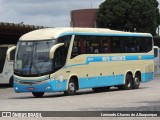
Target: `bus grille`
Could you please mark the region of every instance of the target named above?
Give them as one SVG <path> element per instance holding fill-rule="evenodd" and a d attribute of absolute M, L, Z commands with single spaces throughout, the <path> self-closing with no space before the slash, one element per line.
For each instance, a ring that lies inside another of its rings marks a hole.
<path fill-rule="evenodd" d="M 32 82 L 26 81 L 21 81 L 18 83 L 22 84 L 31 85 L 36 84 L 40 84 L 44 82 L 45 81 L 33 81 L 35 82 L 31 81 Z"/>

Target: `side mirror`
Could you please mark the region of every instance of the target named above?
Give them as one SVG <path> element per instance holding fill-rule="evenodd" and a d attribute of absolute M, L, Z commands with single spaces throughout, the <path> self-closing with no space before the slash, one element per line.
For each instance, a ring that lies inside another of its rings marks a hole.
<path fill-rule="evenodd" d="M 49 58 L 52 59 L 54 58 L 54 54 L 56 50 L 56 49 L 64 45 L 64 43 L 60 43 L 55 45 L 50 49 L 50 51 Z"/>
<path fill-rule="evenodd" d="M 10 61 L 11 59 L 10 60 L 10 56 L 11 50 L 12 52 L 15 48 L 16 50 L 16 46 L 14 46 L 10 48 L 7 50 L 7 60 Z"/>

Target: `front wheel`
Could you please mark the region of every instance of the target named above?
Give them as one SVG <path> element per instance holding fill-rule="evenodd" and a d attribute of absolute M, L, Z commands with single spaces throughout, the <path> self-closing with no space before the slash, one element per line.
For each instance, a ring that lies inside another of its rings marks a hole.
<path fill-rule="evenodd" d="M 140 85 L 140 76 L 138 75 L 136 75 L 134 79 L 132 85 L 133 83 L 132 88 L 134 89 L 138 89 Z"/>
<path fill-rule="evenodd" d="M 33 96 L 37 98 L 39 98 L 43 96 L 44 94 L 44 92 L 32 92 Z"/>
<path fill-rule="evenodd" d="M 65 95 L 70 96 L 75 95 L 76 94 L 77 86 L 77 85 L 74 79 L 71 78 L 68 85 L 68 90 L 64 92 Z"/>

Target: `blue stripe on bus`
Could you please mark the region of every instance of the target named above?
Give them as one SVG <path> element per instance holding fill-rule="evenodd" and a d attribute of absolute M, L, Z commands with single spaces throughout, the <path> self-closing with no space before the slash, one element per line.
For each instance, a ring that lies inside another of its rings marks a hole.
<path fill-rule="evenodd" d="M 80 89 L 89 88 L 101 87 L 105 86 L 109 86 L 122 85 L 124 84 L 124 75 L 112 75 L 108 76 L 101 76 L 86 78 L 80 78 L 79 81 L 79 87 Z"/>
<path fill-rule="evenodd" d="M 102 57 L 104 56 L 99 56 L 87 57 L 86 59 L 86 63 L 76 64 L 71 65 L 64 67 L 66 68 L 75 66 L 79 66 L 86 65 L 92 62 L 111 62 L 118 61 L 116 62 L 120 61 L 124 61 L 139 60 L 153 60 L 154 59 L 154 55 L 134 55 L 132 56 L 108 56 Z"/>
<path fill-rule="evenodd" d="M 66 68 L 77 66 L 82 66 L 87 64 L 85 63 L 81 63 L 83 64 L 74 64 L 63 67 Z"/>
<path fill-rule="evenodd" d="M 124 76 L 125 78 L 124 74 L 121 74 L 119 75 L 103 76 L 92 77 L 88 78 L 80 78 L 79 81 L 79 87 L 80 89 L 87 88 L 101 87 L 106 86 L 113 86 L 126 84 L 125 83 L 124 79 L 125 80 Z M 154 79 L 154 73 L 152 72 L 148 72 L 150 73 L 142 73 L 142 81 L 140 82 L 146 82 L 150 81 Z"/>
<path fill-rule="evenodd" d="M 140 82 L 147 82 L 153 80 L 154 80 L 154 73 L 153 72 L 149 72 L 147 73 L 142 73 L 142 78 L 141 76 L 142 81 Z"/>
<path fill-rule="evenodd" d="M 132 37 L 138 37 L 136 36 L 141 37 L 152 37 L 152 35 L 151 34 L 147 34 L 143 35 L 145 34 L 133 33 L 125 33 L 127 34 L 123 33 L 124 34 L 118 33 L 120 34 L 116 33 L 115 34 L 113 33 L 99 33 L 85 32 L 66 32 L 61 34 L 57 37 L 60 37 L 68 35 L 81 35 L 92 36 L 96 35 L 94 36 L 123 36 L 121 37 L 125 36 L 126 38 L 126 36 L 130 37 L 134 36 Z"/>
<path fill-rule="evenodd" d="M 125 78 L 124 74 L 120 74 L 120 75 L 101 76 L 96 76 L 88 78 L 79 78 L 79 89 L 88 88 L 101 87 L 108 86 L 112 86 L 121 85 L 125 84 Z M 14 82 L 14 90 L 17 92 L 52 92 L 65 91 L 67 87 L 67 80 L 62 81 L 62 82 L 58 80 L 52 80 L 50 81 L 42 84 L 32 85 L 24 85 Z M 154 79 L 154 73 L 152 72 L 148 72 L 150 73 L 142 73 L 142 78 L 141 82 L 146 82 L 150 81 Z M 34 90 L 32 91 L 28 90 L 28 88 L 34 88 Z M 50 89 L 46 89 L 49 87 L 50 87 Z"/>

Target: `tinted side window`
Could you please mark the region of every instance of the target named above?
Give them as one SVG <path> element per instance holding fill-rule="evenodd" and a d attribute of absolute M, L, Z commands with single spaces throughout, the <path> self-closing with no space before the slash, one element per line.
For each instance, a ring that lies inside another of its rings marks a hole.
<path fill-rule="evenodd" d="M 57 43 L 64 43 L 64 46 L 62 46 L 56 50 L 55 55 L 56 57 L 54 58 L 54 62 L 53 60 L 55 66 L 52 68 L 56 68 L 54 69 L 57 70 L 61 68 L 65 65 L 67 56 L 70 43 L 71 39 L 71 36 L 65 36 L 61 37 L 57 39 Z"/>
<path fill-rule="evenodd" d="M 152 38 L 146 37 L 122 37 L 114 36 L 116 37 L 111 37 L 111 53 L 141 53 L 148 52 L 152 50 Z"/>
<path fill-rule="evenodd" d="M 78 35 L 80 36 L 75 36 L 75 39 L 73 45 L 71 58 L 73 58 L 78 55 L 83 54 L 97 54 L 114 53 L 141 53 L 148 52 L 152 50 L 152 38 L 150 37 L 136 37 L 118 36 L 82 36 Z"/>
<path fill-rule="evenodd" d="M 64 43 L 64 46 L 66 50 L 66 55 L 68 53 L 68 49 L 70 44 L 71 38 L 71 36 L 64 36 L 62 37 L 61 37 L 57 39 L 57 43 Z"/>
<path fill-rule="evenodd" d="M 124 46 L 124 42 L 121 42 L 125 40 L 124 39 L 123 37 L 111 37 L 111 53 L 120 53 L 124 52 L 125 47 Z"/>
<path fill-rule="evenodd" d="M 71 58 L 73 58 L 78 55 L 83 54 L 97 54 L 106 53 L 110 53 L 110 37 L 104 36 L 105 37 L 97 36 L 75 36 L 74 42 L 73 45 Z"/>
<path fill-rule="evenodd" d="M 53 59 L 55 71 L 59 70 L 61 68 L 65 65 L 66 57 L 65 50 L 63 46 L 60 47 L 56 50 L 54 60 Z"/>

